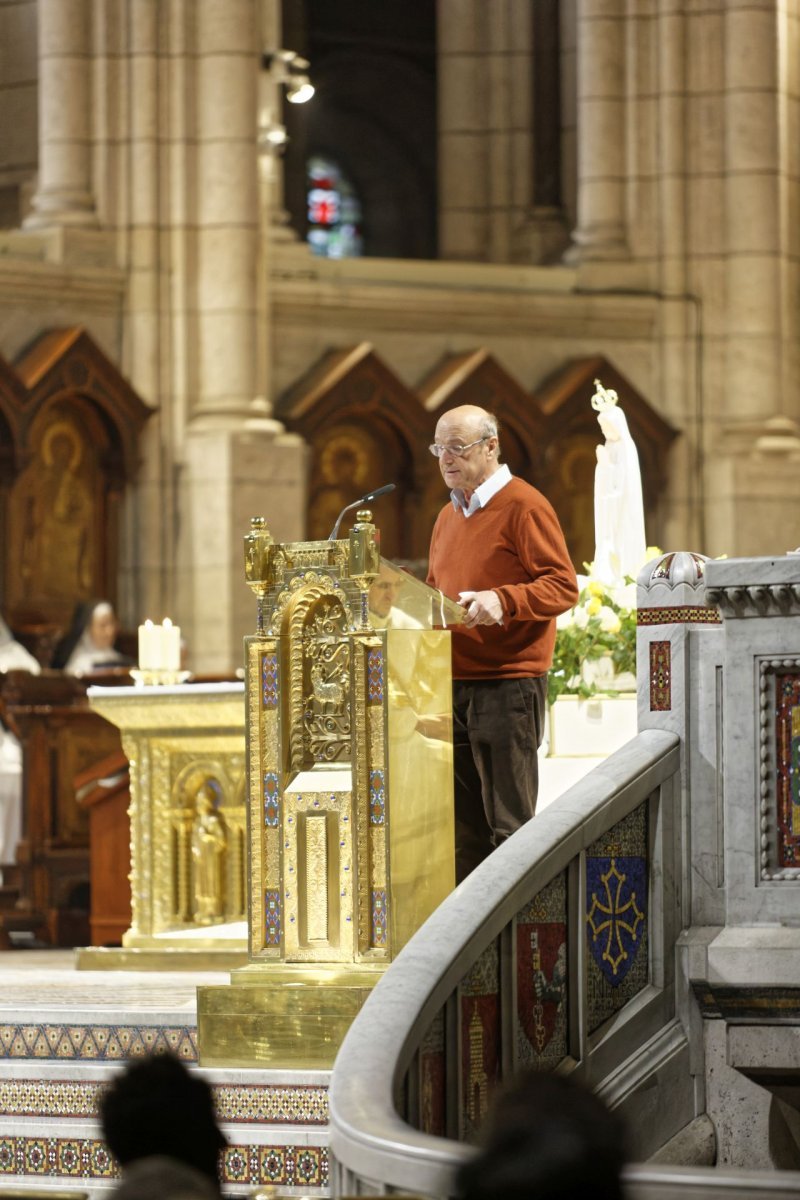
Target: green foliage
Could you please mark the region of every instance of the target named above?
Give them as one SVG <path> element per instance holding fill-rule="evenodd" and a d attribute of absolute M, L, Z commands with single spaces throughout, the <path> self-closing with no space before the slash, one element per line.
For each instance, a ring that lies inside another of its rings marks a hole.
<path fill-rule="evenodd" d="M 586 699 L 599 692 L 616 694 L 615 677 L 625 673 L 636 674 L 636 629 L 635 582 L 628 576 L 623 587 L 609 588 L 590 577 L 580 594 L 578 605 L 558 619 L 553 664 L 548 677 L 548 699 L 551 704 L 562 694 L 576 694 Z"/>

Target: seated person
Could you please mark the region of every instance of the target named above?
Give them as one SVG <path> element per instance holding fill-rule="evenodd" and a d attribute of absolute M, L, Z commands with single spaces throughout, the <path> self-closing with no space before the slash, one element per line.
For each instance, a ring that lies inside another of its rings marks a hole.
<path fill-rule="evenodd" d="M 220 1191 L 208 1177 L 190 1166 L 166 1156 L 154 1156 L 137 1160 L 125 1168 L 121 1182 L 114 1188 L 111 1194 L 114 1200 L 153 1200 L 154 1196 L 161 1200 L 220 1200 Z"/>
<path fill-rule="evenodd" d="M 216 1120 L 211 1089 L 206 1081 L 171 1053 L 157 1053 L 129 1061 L 125 1068 L 115 1076 L 99 1100 L 99 1115 L 107 1146 L 120 1164 L 124 1181 L 131 1166 L 155 1158 L 167 1158 L 197 1171 L 217 1192 L 219 1187 L 219 1155 L 228 1143 Z M 151 1195 L 163 1195 L 161 1191 L 151 1191 Z"/>
<path fill-rule="evenodd" d="M 0 711 L 0 864 L 14 864 L 22 829 L 22 751 L 19 741 Z M 0 672 L 12 670 L 25 670 L 33 674 L 40 674 L 40 666 L 36 659 L 16 640 L 4 619 L 0 615 Z"/>
<path fill-rule="evenodd" d="M 1 614 L 0 617 L 0 671 L 4 672 L 12 670 L 26 670 L 33 674 L 39 674 L 41 669 L 38 662 L 29 651 L 16 641 L 11 630 Z"/>
<path fill-rule="evenodd" d="M 542 1071 L 528 1070 L 511 1079 L 495 1097 L 480 1134 L 480 1154 L 461 1165 L 456 1176 L 456 1195 L 462 1200 L 572 1200 L 576 1197 L 590 1197 L 594 1200 L 623 1200 L 622 1171 L 625 1160 L 625 1132 L 621 1121 L 597 1096 L 575 1078 Z"/>
<path fill-rule="evenodd" d="M 119 628 L 113 608 L 109 602 L 95 600 L 76 606 L 69 631 L 56 647 L 53 658 L 52 666 L 73 675 L 82 675 L 112 667 L 132 665 L 131 660 L 120 653 L 114 646 Z"/>

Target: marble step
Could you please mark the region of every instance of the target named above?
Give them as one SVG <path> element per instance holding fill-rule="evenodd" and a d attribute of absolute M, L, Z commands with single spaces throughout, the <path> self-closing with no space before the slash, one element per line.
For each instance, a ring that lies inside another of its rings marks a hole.
<path fill-rule="evenodd" d="M 196 984 L 228 982 L 225 973 L 75 971 L 73 951 L 9 951 L 0 956 L 0 1187 L 83 1188 L 93 1199 L 107 1196 L 118 1174 L 103 1142 L 97 1118 L 97 1095 L 128 1057 L 168 1047 L 207 1079 L 213 1090 L 219 1121 L 229 1143 L 222 1157 L 221 1178 L 226 1195 L 247 1194 L 257 1186 L 268 1186 L 287 1196 L 327 1196 L 329 1192 L 327 1109 L 329 1071 L 206 1069 L 197 1065 Z"/>

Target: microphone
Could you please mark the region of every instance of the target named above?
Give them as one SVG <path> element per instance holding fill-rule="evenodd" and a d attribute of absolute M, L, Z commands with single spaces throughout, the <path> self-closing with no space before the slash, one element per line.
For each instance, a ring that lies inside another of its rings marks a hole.
<path fill-rule="evenodd" d="M 351 510 L 371 501 L 394 490 L 396 486 L 393 482 L 378 488 L 366 494 L 356 501 L 343 508 L 339 515 L 329 536 L 328 540 L 331 541 L 337 540 L 339 529 L 344 515 Z"/>

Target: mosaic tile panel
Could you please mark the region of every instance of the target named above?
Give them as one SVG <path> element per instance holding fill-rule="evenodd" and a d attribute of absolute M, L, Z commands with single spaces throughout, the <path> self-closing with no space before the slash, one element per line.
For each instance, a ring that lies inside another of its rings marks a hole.
<path fill-rule="evenodd" d="M 102 1141 L 88 1138 L 27 1137 L 29 1136 L 0 1136 L 0 1180 L 5 1176 L 23 1177 L 30 1181 L 59 1178 L 67 1180 L 104 1181 L 116 1179 L 119 1173 L 115 1162 Z M 255 1145 L 228 1145 L 221 1158 L 220 1178 L 223 1185 L 245 1184 L 326 1189 L 328 1185 L 329 1173 L 328 1151 L 325 1147 Z"/>
<path fill-rule="evenodd" d="M 419 1052 L 419 1128 L 424 1132 L 432 1135 L 444 1137 L 447 1130 L 445 1029 L 444 1010 L 437 1015 L 421 1044 Z"/>
<path fill-rule="evenodd" d="M 370 823 L 374 825 L 385 825 L 386 800 L 384 771 L 380 769 L 374 769 L 370 772 L 369 785 L 369 801 Z"/>
<path fill-rule="evenodd" d="M 225 1123 L 251 1123 L 325 1125 L 328 1119 L 328 1097 L 326 1088 L 312 1085 L 286 1086 L 251 1084 L 218 1084 L 212 1086 L 215 1108 L 219 1120 Z M 0 1113 L 3 1117 L 96 1118 L 99 1095 L 108 1084 L 85 1081 L 26 1080 L 0 1080 Z"/>
<path fill-rule="evenodd" d="M 264 825 L 269 828 L 275 828 L 279 827 L 280 803 L 280 788 L 278 776 L 275 772 L 266 772 L 264 776 L 263 790 L 264 800 Z"/>
<path fill-rule="evenodd" d="M 37 1179 L 59 1177 L 74 1179 L 108 1180 L 116 1178 L 119 1172 L 115 1162 L 103 1142 L 98 1139 L 83 1138 L 32 1137 L 15 1135 L 0 1137 L 0 1178 L 11 1175 Z"/>
<path fill-rule="evenodd" d="M 517 960 L 517 996 L 516 1067 L 553 1068 L 568 1052 L 568 983 L 566 878 L 562 873 L 517 914 L 515 921 L 515 937 Z"/>
<path fill-rule="evenodd" d="M 278 684 L 279 680 L 278 665 L 278 659 L 276 654 L 265 654 L 262 658 L 262 688 L 263 704 L 265 708 L 274 709 L 278 707 Z"/>
<path fill-rule="evenodd" d="M 376 647 L 369 650 L 367 661 L 367 704 L 372 705 L 383 704 L 384 695 L 384 665 L 382 648 Z"/>
<path fill-rule="evenodd" d="M 266 890 L 265 895 L 265 933 L 264 942 L 265 946 L 281 946 L 281 902 L 279 890 Z"/>
<path fill-rule="evenodd" d="M 483 953 L 459 986 L 461 1063 L 462 1068 L 460 1104 L 461 1138 L 470 1138 L 479 1127 L 488 1109 L 490 1099 L 500 1078 L 501 1066 L 500 1004 L 499 989 L 499 959 L 497 943 L 493 943 Z"/>
<path fill-rule="evenodd" d="M 372 944 L 378 947 L 387 945 L 387 894 L 385 889 L 372 889 Z"/>
<path fill-rule="evenodd" d="M 658 607 L 642 608 L 637 610 L 636 619 L 637 626 L 650 626 L 660 624 L 721 624 L 721 617 L 717 608 L 702 606 L 671 606 L 667 607 Z"/>
<path fill-rule="evenodd" d="M 647 984 L 649 976 L 648 949 L 648 896 L 647 805 L 642 804 L 589 847 L 586 854 L 587 1017 L 590 1033 L 620 1009 Z"/>
<path fill-rule="evenodd" d="M 328 1088 L 313 1086 L 217 1085 L 212 1088 L 217 1115 L 222 1122 L 267 1123 L 286 1123 L 310 1125 L 326 1125 L 328 1120 Z"/>
<path fill-rule="evenodd" d="M 650 672 L 649 676 L 650 692 L 650 711 L 671 711 L 671 643 L 667 641 L 652 641 L 649 645 L 649 658 Z"/>
<path fill-rule="evenodd" d="M 177 1027 L 110 1025 L 68 1025 L 67 1024 L 0 1024 L 0 1059 L 46 1059 L 95 1061 L 118 1060 L 145 1055 L 154 1052 L 170 1050 L 185 1061 L 197 1061 L 197 1032 L 195 1027 Z"/>
<path fill-rule="evenodd" d="M 778 852 L 778 865 L 782 868 L 800 868 L 800 673 L 778 673 L 775 678 L 775 740 Z"/>
<path fill-rule="evenodd" d="M 229 1145 L 223 1153 L 223 1162 L 220 1174 L 222 1184 L 272 1185 L 286 1187 L 327 1188 L 329 1177 L 329 1164 L 327 1148 L 321 1147 L 269 1146 L 257 1146 Z"/>

